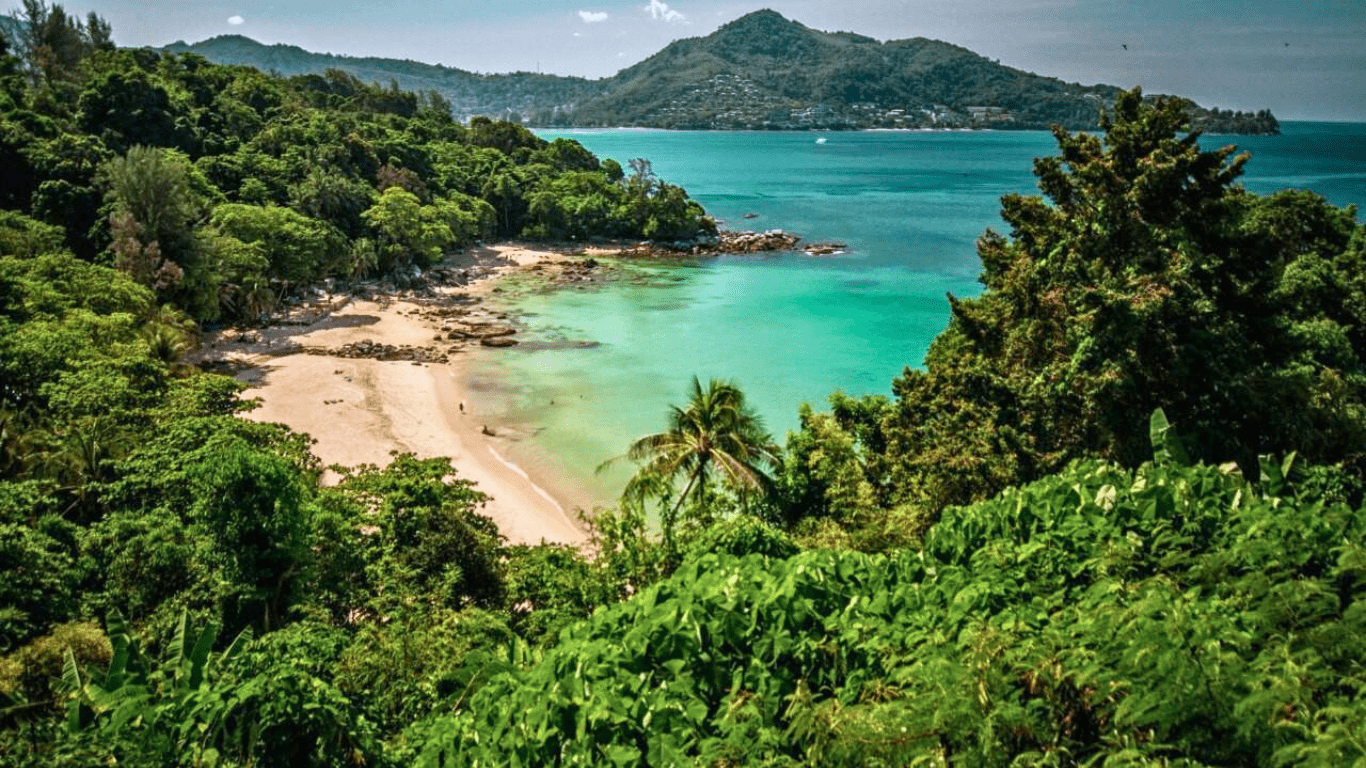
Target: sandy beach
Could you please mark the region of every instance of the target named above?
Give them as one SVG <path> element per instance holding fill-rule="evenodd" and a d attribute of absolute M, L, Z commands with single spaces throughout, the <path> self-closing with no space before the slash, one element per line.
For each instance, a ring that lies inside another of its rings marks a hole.
<path fill-rule="evenodd" d="M 319 297 L 311 314 L 256 331 L 224 330 L 204 340 L 204 357 L 234 363 L 237 377 L 251 385 L 242 397 L 260 399 L 261 406 L 245 415 L 252 420 L 283 423 L 314 438 L 313 452 L 329 465 L 388 464 L 392 452 L 411 452 L 421 458 L 449 456 L 460 477 L 474 481 L 491 499 L 484 508 L 511 543 L 553 542 L 580 545 L 587 539 L 574 508 L 592 501 L 573 481 L 539 465 L 518 466 L 504 459 L 517 434 L 495 425 L 466 386 L 466 369 L 472 356 L 502 352 L 467 339 L 454 345 L 450 329 L 481 323 L 513 339 L 508 328 L 495 325 L 506 318 L 480 304 L 506 274 L 533 269 L 544 276 L 581 260 L 547 249 L 504 244 L 467 253 L 448 266 L 473 268 L 480 277 L 467 286 L 436 289 L 437 297 L 424 299 L 385 295 L 364 299 L 340 295 Z M 411 359 L 373 359 L 392 355 L 372 353 L 385 345 Z"/>

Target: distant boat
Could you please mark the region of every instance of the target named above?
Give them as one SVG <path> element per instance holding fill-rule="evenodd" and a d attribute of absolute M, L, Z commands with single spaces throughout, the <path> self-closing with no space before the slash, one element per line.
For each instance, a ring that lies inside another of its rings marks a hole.
<path fill-rule="evenodd" d="M 824 137 L 822 137 L 817 139 L 815 143 L 818 144 L 825 144 L 828 140 Z"/>

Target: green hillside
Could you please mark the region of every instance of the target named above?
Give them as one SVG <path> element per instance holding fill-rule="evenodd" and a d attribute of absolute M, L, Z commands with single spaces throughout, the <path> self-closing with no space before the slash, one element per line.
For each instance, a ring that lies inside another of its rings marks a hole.
<path fill-rule="evenodd" d="M 522 72 L 509 74 L 481 75 L 457 69 L 406 60 L 366 57 L 361 58 L 309 52 L 292 45 L 265 45 L 239 35 L 223 35 L 190 45 L 179 42 L 164 47 L 166 52 L 193 52 L 217 63 L 244 65 L 284 75 L 321 74 L 330 69 L 339 69 L 365 81 L 387 85 L 392 81 L 405 91 L 437 91 L 450 102 L 454 115 L 463 120 L 475 114 L 499 118 L 517 118 L 575 104 L 600 92 L 603 84 L 583 79 Z"/>
<path fill-rule="evenodd" d="M 705 37 L 677 40 L 655 55 L 607 79 L 593 81 L 527 73 L 485 75 L 409 61 L 310 53 L 294 46 L 267 46 L 237 35 L 215 37 L 192 45 L 177 42 L 165 50 L 195 52 L 215 62 L 248 65 L 289 75 L 340 69 L 367 81 L 441 93 L 461 119 L 477 114 L 521 119 L 533 125 L 571 127 L 618 126 L 708 129 L 778 129 L 904 127 L 1045 129 L 1056 123 L 1073 130 L 1094 128 L 1099 109 L 1111 105 L 1119 88 L 1106 85 L 1083 86 L 1006 67 L 958 46 L 923 38 L 882 42 L 856 34 L 814 31 L 771 10 L 748 14 Z M 1190 105 L 1195 126 L 1205 130 L 1234 133 L 1278 133 L 1278 124 L 1270 112 L 1236 113 Z"/>

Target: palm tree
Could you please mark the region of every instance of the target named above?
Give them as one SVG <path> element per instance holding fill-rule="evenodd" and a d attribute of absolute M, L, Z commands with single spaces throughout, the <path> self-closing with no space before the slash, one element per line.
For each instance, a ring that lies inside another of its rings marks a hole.
<path fill-rule="evenodd" d="M 184 362 L 185 355 L 193 348 L 192 335 L 195 329 L 195 323 L 186 316 L 184 312 L 166 303 L 150 314 L 145 320 L 139 331 L 139 336 L 147 345 L 152 357 L 163 363 L 171 373 L 179 375 L 187 374 L 193 367 Z"/>
<path fill-rule="evenodd" d="M 773 468 L 779 465 L 778 448 L 764 429 L 761 420 L 746 403 L 742 392 L 733 383 L 711 380 L 706 388 L 694 376 L 690 401 L 685 409 L 671 405 L 668 430 L 642 437 L 632 443 L 624 457 L 642 465 L 623 491 L 622 502 L 641 504 L 650 497 L 669 498 L 680 478 L 687 478 L 674 504 L 661 514 L 661 528 L 667 541 L 672 535 L 673 524 L 679 510 L 690 494 L 700 509 L 706 504 L 708 484 L 717 479 L 743 496 L 753 492 L 766 490 L 772 483 L 764 468 Z"/>

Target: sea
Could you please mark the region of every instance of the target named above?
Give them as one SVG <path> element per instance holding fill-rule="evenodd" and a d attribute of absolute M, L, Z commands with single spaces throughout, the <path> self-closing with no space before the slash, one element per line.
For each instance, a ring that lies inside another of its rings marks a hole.
<path fill-rule="evenodd" d="M 691 263 L 613 263 L 612 281 L 549 290 L 533 280 L 507 286 L 495 301 L 522 325 L 521 346 L 480 355 L 468 368 L 468 384 L 482 412 L 515 440 L 507 454 L 515 463 L 571 481 L 575 505 L 610 504 L 634 469 L 619 458 L 633 439 L 665 428 L 670 405 L 685 405 L 692 377 L 737 383 L 779 443 L 798 426 L 801 404 L 825 409 L 830 393 L 891 395 L 892 380 L 908 367 L 919 367 L 932 340 L 948 323 L 948 296 L 975 296 L 980 290 L 975 240 L 989 228 L 1008 230 L 999 215 L 1002 194 L 1036 194 L 1033 159 L 1057 153 L 1051 133 L 991 131 L 713 132 L 615 129 L 537 132 L 545 139 L 572 138 L 603 159 L 647 158 L 660 179 L 683 187 L 728 229 L 784 229 L 808 241 L 844 244 L 839 255 L 814 257 L 799 253 L 720 257 Z M 1202 136 L 1205 149 L 1232 144 L 1253 155 L 1239 183 L 1258 194 L 1290 188 L 1313 190 L 1335 205 L 1366 204 L 1366 123 L 1284 122 L 1282 136 Z"/>

